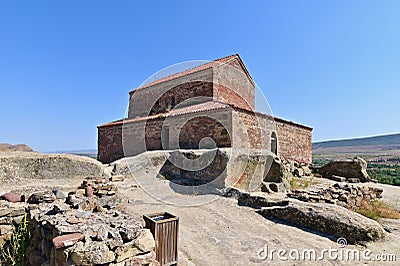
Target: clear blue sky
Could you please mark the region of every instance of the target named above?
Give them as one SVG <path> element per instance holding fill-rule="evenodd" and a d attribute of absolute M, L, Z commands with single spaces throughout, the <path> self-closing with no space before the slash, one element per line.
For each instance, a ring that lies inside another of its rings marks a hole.
<path fill-rule="evenodd" d="M 153 73 L 169 65 L 189 60 L 203 59 L 209 60 L 235 53 L 240 54 L 253 78 L 265 94 L 275 115 L 314 127 L 314 141 L 400 132 L 400 1 L 305 1 L 139 1 L 84 1 L 0 1 L 0 89 L 1 93 L 0 142 L 25 143 L 40 151 L 95 148 L 97 144 L 97 125 L 120 118 L 124 115 L 128 100 L 128 92 L 139 85 Z"/>

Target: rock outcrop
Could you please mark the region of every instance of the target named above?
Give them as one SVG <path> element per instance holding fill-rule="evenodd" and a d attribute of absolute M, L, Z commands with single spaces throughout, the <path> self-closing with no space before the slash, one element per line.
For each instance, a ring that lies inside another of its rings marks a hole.
<path fill-rule="evenodd" d="M 81 178 L 88 176 L 102 176 L 104 167 L 101 163 L 94 159 L 88 157 L 65 154 L 44 154 L 28 152 L 22 152 L 4 153 L 0 153 L 0 179 L 16 178 L 37 179 L 56 179 Z"/>
<path fill-rule="evenodd" d="M 344 177 L 347 181 L 352 182 L 368 182 L 372 181 L 367 172 L 367 162 L 363 159 L 359 157 L 355 157 L 354 159 L 350 160 L 338 161 L 334 161 L 327 164 L 319 168 L 315 168 L 314 171 L 326 178 L 332 179 L 330 178 Z"/>
<path fill-rule="evenodd" d="M 380 224 L 373 220 L 340 206 L 325 204 L 307 203 L 295 200 L 290 200 L 287 206 L 281 206 L 265 207 L 257 211 L 265 217 L 275 219 L 298 226 L 303 227 L 327 234 L 339 238 L 344 238 L 350 243 L 360 243 L 366 241 L 373 241 L 381 239 L 385 237 L 385 230 Z"/>

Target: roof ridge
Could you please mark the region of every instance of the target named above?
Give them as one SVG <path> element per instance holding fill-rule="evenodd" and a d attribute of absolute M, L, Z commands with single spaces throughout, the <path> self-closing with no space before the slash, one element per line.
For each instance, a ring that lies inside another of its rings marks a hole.
<path fill-rule="evenodd" d="M 150 87 L 154 85 L 180 77 L 210 68 L 216 62 L 220 62 L 224 63 L 227 62 L 236 57 L 240 58 L 239 54 L 235 53 L 235 54 L 230 55 L 220 58 L 211 61 L 191 68 L 160 78 L 148 83 L 141 86 L 131 91 L 130 90 L 130 94 L 138 90 L 139 90 Z"/>

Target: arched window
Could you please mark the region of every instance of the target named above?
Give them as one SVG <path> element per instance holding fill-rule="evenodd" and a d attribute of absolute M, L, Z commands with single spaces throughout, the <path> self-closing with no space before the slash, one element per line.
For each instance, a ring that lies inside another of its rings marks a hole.
<path fill-rule="evenodd" d="M 272 132 L 271 137 L 271 152 L 275 154 L 276 155 L 278 155 L 278 143 L 277 136 L 275 132 Z"/>

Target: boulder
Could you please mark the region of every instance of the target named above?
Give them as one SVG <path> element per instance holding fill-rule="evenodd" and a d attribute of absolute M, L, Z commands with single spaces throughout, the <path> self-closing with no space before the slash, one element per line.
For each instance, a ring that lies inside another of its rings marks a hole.
<path fill-rule="evenodd" d="M 98 161 L 89 157 L 65 154 L 45 154 L 30 152 L 11 152 L 13 153 L 0 152 L 0 179 L 20 178 L 33 179 L 61 179 L 80 178 L 88 176 L 102 176 L 104 166 Z"/>
<path fill-rule="evenodd" d="M 45 202 L 50 203 L 56 200 L 56 197 L 52 191 L 46 191 L 42 192 L 37 192 L 32 194 L 28 199 L 28 203 L 38 204 L 41 203 Z"/>
<path fill-rule="evenodd" d="M 273 182 L 278 183 L 283 182 L 287 173 L 285 166 L 279 158 L 275 156 L 271 156 L 267 159 L 271 161 L 267 163 L 267 167 L 270 163 L 270 167 L 264 177 L 264 182 Z"/>
<path fill-rule="evenodd" d="M 257 211 L 265 217 L 280 220 L 285 222 L 317 231 L 340 238 L 346 238 L 349 243 L 360 243 L 366 241 L 374 241 L 385 237 L 385 230 L 380 224 L 373 220 L 340 206 L 335 205 L 312 203 L 307 203 L 295 200 L 290 200 L 288 205 L 263 208 Z"/>
<path fill-rule="evenodd" d="M 356 181 L 358 178 L 360 182 L 368 182 L 372 181 L 367 172 L 367 164 L 365 160 L 359 157 L 355 157 L 354 159 L 350 160 L 338 161 L 334 161 L 329 163 L 325 165 L 320 168 L 316 168 L 315 170 L 324 177 L 328 178 L 332 178 L 332 176 L 337 176 L 346 177 L 347 180 Z"/>
<path fill-rule="evenodd" d="M 74 234 L 69 234 L 55 237 L 52 241 L 55 248 L 57 249 L 66 247 L 74 245 L 76 243 L 84 238 L 84 235 L 80 233 L 72 233 Z"/>
<path fill-rule="evenodd" d="M 8 192 L 10 193 L 6 193 L 0 196 L 0 198 L 8 201 L 9 202 L 15 203 L 18 202 L 25 201 L 25 197 L 23 195 L 15 194 L 17 193 Z"/>

